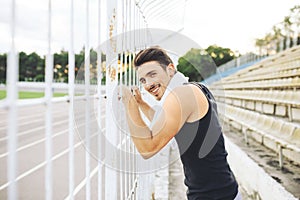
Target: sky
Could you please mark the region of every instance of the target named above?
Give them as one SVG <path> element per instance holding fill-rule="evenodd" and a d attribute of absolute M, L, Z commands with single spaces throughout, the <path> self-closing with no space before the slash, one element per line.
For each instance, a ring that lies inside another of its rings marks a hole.
<path fill-rule="evenodd" d="M 255 39 L 260 38 L 265 36 L 267 32 L 271 31 L 272 26 L 282 22 L 285 16 L 288 16 L 290 9 L 296 5 L 300 5 L 300 0 L 205 0 L 188 0 L 187 2 L 185 20 L 185 28 L 183 32 L 187 37 L 194 38 L 197 43 L 203 48 L 213 44 L 231 49 L 243 53 L 255 51 Z"/>
<path fill-rule="evenodd" d="M 300 5 L 300 0 L 213 0 L 187 0 L 184 19 L 184 29 L 180 32 L 194 41 L 203 48 L 213 44 L 239 52 L 243 54 L 255 50 L 254 44 L 256 38 L 262 37 L 273 28 L 272 26 L 283 21 L 284 17 L 288 15 L 290 9 L 296 5 Z M 16 11 L 17 15 L 16 20 L 16 46 L 18 51 L 24 51 L 28 53 L 35 51 L 42 55 L 47 53 L 47 0 L 16 0 Z M 68 35 L 69 27 L 69 1 L 52 0 L 53 16 L 52 51 L 57 52 L 63 49 L 68 49 L 69 39 Z M 9 5 L 10 1 L 6 0 L 0 0 L 0 53 L 9 52 L 10 31 L 9 27 L 10 15 Z M 75 42 L 74 46 L 76 53 L 83 48 L 85 34 L 84 27 L 84 21 L 85 5 L 83 0 L 75 0 Z M 91 29 L 90 36 L 91 40 L 90 42 L 91 46 L 96 43 L 97 37 L 97 0 L 90 0 L 90 23 Z"/>

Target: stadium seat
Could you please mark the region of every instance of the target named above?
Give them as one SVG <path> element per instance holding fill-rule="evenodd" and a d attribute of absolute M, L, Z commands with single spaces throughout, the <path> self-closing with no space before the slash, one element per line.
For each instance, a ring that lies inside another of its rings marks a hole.
<path fill-rule="evenodd" d="M 287 138 L 290 137 L 295 129 L 295 125 L 291 123 L 287 122 L 283 123 L 283 124 L 279 132 L 280 132 L 280 136 L 283 138 Z"/>
<path fill-rule="evenodd" d="M 293 133 L 290 138 L 290 140 L 294 142 L 296 145 L 300 146 L 300 127 L 296 127 Z"/>
<path fill-rule="evenodd" d="M 293 48 L 269 57 L 253 65 L 243 69 L 216 82 L 209 86 L 213 93 L 215 91 L 217 101 L 226 105 L 226 113 L 223 114 L 224 121 L 228 122 L 230 125 L 243 133 L 247 142 L 250 140 L 246 139 L 250 136 L 262 144 L 278 153 L 280 162 L 282 166 L 282 155 L 300 164 L 300 127 L 296 124 L 300 119 L 300 46 Z M 218 92 L 222 88 L 226 97 Z"/>

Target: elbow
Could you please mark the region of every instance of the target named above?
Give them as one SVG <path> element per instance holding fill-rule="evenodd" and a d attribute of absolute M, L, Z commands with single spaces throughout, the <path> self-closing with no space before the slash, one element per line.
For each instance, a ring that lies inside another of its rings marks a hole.
<path fill-rule="evenodd" d="M 150 158 L 154 156 L 154 154 L 150 153 L 140 153 L 142 157 L 144 160 L 148 160 Z"/>
<path fill-rule="evenodd" d="M 140 154 L 143 158 L 144 159 L 146 160 L 154 156 L 158 151 L 159 150 L 150 150 L 152 151 L 149 150 L 147 151 L 139 151 Z"/>
<path fill-rule="evenodd" d="M 153 156 L 149 156 L 147 155 L 141 154 L 143 159 L 146 160 L 147 160 Z"/>
<path fill-rule="evenodd" d="M 135 143 L 136 145 L 136 147 L 138 151 L 143 158 L 144 159 L 146 160 L 152 157 L 157 153 L 158 153 L 160 149 L 158 145 L 156 145 L 152 142 L 148 142 L 146 145 L 145 143 L 141 144 Z"/>

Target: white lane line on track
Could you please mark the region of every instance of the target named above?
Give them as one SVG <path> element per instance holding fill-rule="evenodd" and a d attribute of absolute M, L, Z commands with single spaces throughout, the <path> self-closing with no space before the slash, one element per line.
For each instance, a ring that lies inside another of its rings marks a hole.
<path fill-rule="evenodd" d="M 39 126 L 35 128 L 27 130 L 28 131 L 19 132 L 21 133 L 17 135 L 18 137 L 21 136 L 26 135 L 32 132 L 44 129 L 45 127 L 45 125 L 41 126 Z M 64 123 L 68 121 L 68 120 L 69 119 L 65 120 L 51 124 L 54 125 L 59 125 Z M 0 138 L 0 142 L 7 140 L 7 136 Z"/>
<path fill-rule="evenodd" d="M 38 114 L 27 116 L 20 117 L 16 120 L 20 121 L 24 119 L 28 120 L 32 118 L 37 118 L 38 116 L 40 120 L 41 118 L 41 121 L 44 121 L 43 115 L 44 117 L 45 113 L 43 113 L 39 112 Z M 66 114 L 67 117 L 68 115 L 68 113 L 67 113 L 61 109 L 57 109 L 59 110 L 55 112 L 53 112 L 53 116 L 61 114 Z M 5 117 L 2 121 L 1 119 L 0 126 L 1 127 L 0 130 L 4 128 L 8 128 L 5 126 L 7 122 Z M 21 124 L 19 123 L 19 125 L 23 125 Z"/>
<path fill-rule="evenodd" d="M 31 143 L 18 148 L 17 151 L 18 152 L 22 150 L 26 149 L 42 142 L 46 140 L 47 139 L 43 138 L 41 139 Z M 61 131 L 53 135 L 52 138 L 56 137 L 57 136 L 61 135 L 65 133 L 68 133 L 68 129 Z M 8 155 L 8 152 L 5 153 L 1 154 L 0 155 L 0 159 Z M 77 128 L 82 126 L 86 124 L 84 123 L 83 123 L 79 125 L 78 124 Z M 105 116 L 101 116 L 103 117 L 101 119 L 105 118 Z M 92 120 L 91 122 L 95 121 L 96 120 Z"/>
<path fill-rule="evenodd" d="M 44 124 L 43 126 L 39 126 L 35 128 L 25 131 L 21 132 L 16 136 L 20 137 L 18 136 L 23 136 L 31 133 L 32 132 L 36 131 L 41 130 L 46 127 L 45 126 Z M 56 122 L 51 125 L 55 126 L 53 125 L 59 125 L 64 123 L 68 121 L 70 119 L 66 118 L 68 119 L 58 122 Z M 7 136 L 0 138 L 0 142 L 7 140 Z M 81 117 L 79 118 L 81 118 L 86 115 L 84 114 L 83 114 L 79 116 Z"/>
<path fill-rule="evenodd" d="M 46 113 L 40 113 L 36 114 L 28 116 L 23 116 L 18 118 L 17 120 L 21 120 L 20 121 L 24 119 L 28 120 L 32 118 L 36 118 L 38 117 L 42 118 L 45 114 Z M 65 112 L 60 110 L 56 112 L 53 112 L 53 115 L 57 115 L 61 113 L 64 114 L 65 114 Z M 3 120 L 3 121 L 0 122 L 0 126 L 2 126 L 3 123 L 3 127 L 7 122 L 5 117 Z"/>
<path fill-rule="evenodd" d="M 74 197 L 85 185 L 87 181 L 87 177 L 85 177 L 77 186 L 74 190 L 74 191 L 72 195 Z M 98 171 L 98 167 L 99 169 L 98 164 L 92 171 L 90 174 L 89 178 L 91 179 Z M 70 193 L 68 196 L 63 199 L 67 200 L 70 199 Z"/>
<path fill-rule="evenodd" d="M 30 124 L 38 122 L 42 122 L 45 121 L 43 117 L 44 115 L 43 116 L 37 119 L 33 120 L 29 120 L 22 123 L 18 123 L 19 128 L 20 126 L 24 126 Z M 68 117 L 68 116 L 66 113 L 65 115 L 55 116 L 53 116 L 53 118 L 56 117 Z M 4 127 L 0 127 L 0 131 L 3 130 L 7 129 L 7 126 L 2 126 Z"/>
<path fill-rule="evenodd" d="M 18 181 L 29 175 L 34 172 L 46 165 L 47 162 L 45 161 L 39 164 L 27 171 L 23 173 L 16 178 L 16 181 Z M 51 161 L 55 161 L 57 159 L 61 157 L 68 152 L 69 152 L 70 148 L 68 148 L 66 149 L 60 153 L 55 155 L 56 156 L 52 157 Z M 8 182 L 0 186 L 0 191 L 4 189 L 10 185 L 10 182 Z M 82 144 L 82 140 L 74 145 L 74 150 Z M 91 138 L 98 135 L 98 130 L 95 134 L 91 135 Z M 102 131 L 106 130 L 105 129 L 105 128 L 101 130 Z"/>
<path fill-rule="evenodd" d="M 72 194 L 73 198 L 85 185 L 87 180 L 86 176 L 76 187 L 74 190 L 73 195 Z M 97 165 L 92 171 L 90 174 L 89 178 L 91 179 L 98 171 L 99 167 L 99 165 Z M 131 138 L 129 136 L 128 138 L 124 138 L 121 143 L 120 142 L 117 147 L 119 150 L 124 143 L 125 142 Z M 70 197 L 70 193 L 68 196 L 63 199 L 65 200 L 69 200 L 71 196 Z M 105 163 L 105 157 L 103 161 L 104 162 L 101 162 L 100 166 L 104 165 L 102 163 Z"/>
<path fill-rule="evenodd" d="M 18 120 L 29 119 L 34 118 L 40 116 L 42 117 L 46 114 L 44 113 L 38 113 L 38 114 L 27 116 L 23 116 L 18 118 Z M 61 113 L 66 113 L 60 108 L 58 108 L 58 111 L 52 113 L 55 115 Z M 0 126 L 1 128 L 2 124 L 4 126 L 7 122 L 5 117 L 2 121 L 1 119 Z M 3 115 L 8 113 L 6 110 L 6 113 L 0 113 L 0 115 L 3 114 Z M 22 112 L 21 110 L 20 112 Z"/>

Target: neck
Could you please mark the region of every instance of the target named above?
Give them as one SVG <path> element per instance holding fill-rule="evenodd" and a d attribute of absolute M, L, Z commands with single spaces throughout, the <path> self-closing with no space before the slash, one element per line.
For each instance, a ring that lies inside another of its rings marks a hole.
<path fill-rule="evenodd" d="M 166 98 L 167 95 L 168 97 L 169 92 L 175 88 L 179 86 L 183 85 L 183 84 L 188 82 L 188 77 L 186 77 L 180 72 L 175 71 L 175 73 L 171 79 L 170 80 L 168 84 L 167 88 L 160 101 L 160 103 L 163 103 L 165 98 Z"/>

